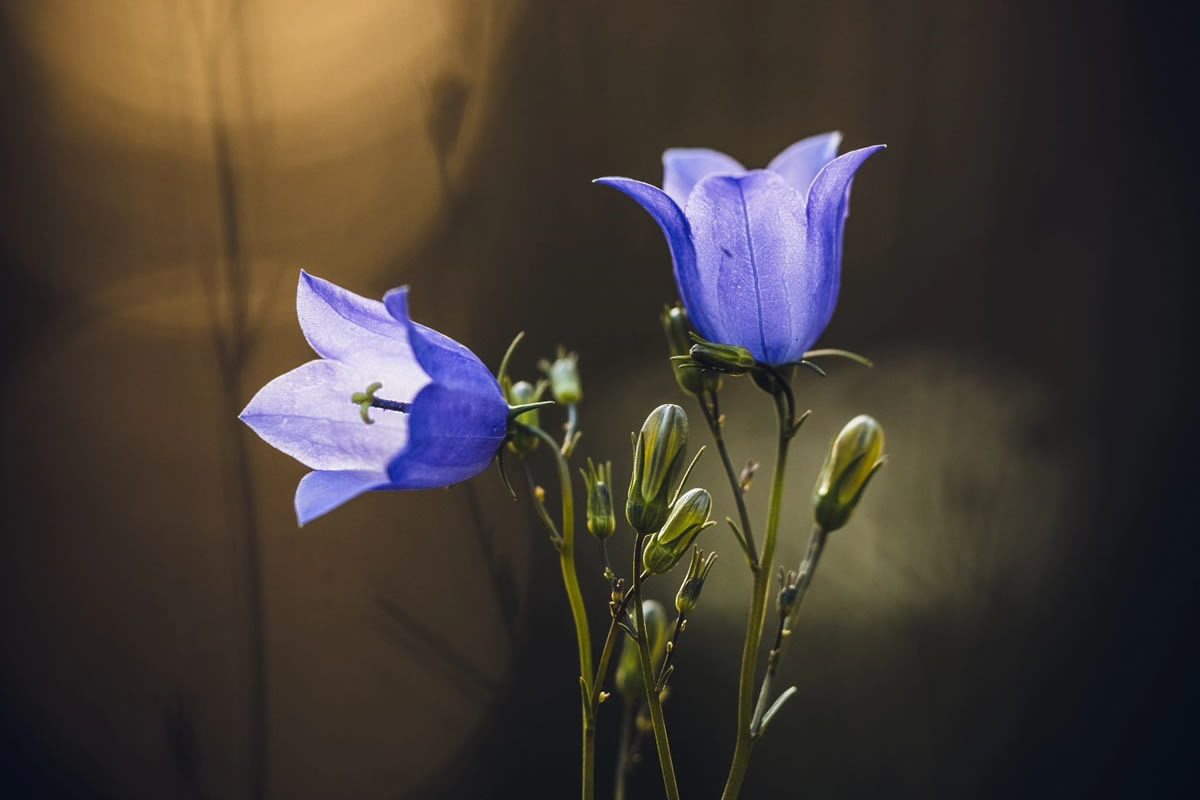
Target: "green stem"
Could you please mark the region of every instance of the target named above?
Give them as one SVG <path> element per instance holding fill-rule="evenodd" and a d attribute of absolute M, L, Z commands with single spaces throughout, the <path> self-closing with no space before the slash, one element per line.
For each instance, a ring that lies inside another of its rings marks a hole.
<path fill-rule="evenodd" d="M 599 706 L 599 698 L 620 629 L 619 623 L 624 615 L 629 602 L 632 596 L 632 592 L 626 594 L 613 613 L 612 618 L 602 651 L 600 660 L 594 680 L 592 684 L 590 705 L 593 711 Z"/>
<path fill-rule="evenodd" d="M 735 471 L 723 437 L 718 400 L 718 392 L 708 392 L 712 404 L 710 408 L 703 397 L 697 396 L 698 402 L 718 449 L 734 498 L 747 548 L 752 570 L 758 570 L 758 558 L 742 487 L 738 475 Z"/>
<path fill-rule="evenodd" d="M 767 669 L 760 687 L 758 700 L 751 724 L 752 733 L 756 738 L 763 729 L 763 719 L 770 697 L 772 682 L 782 661 L 789 632 L 794 624 L 820 558 L 825 543 L 826 533 L 819 527 L 815 527 L 811 536 L 807 553 L 795 582 L 796 594 L 792 607 L 786 615 L 781 614 L 774 644 L 769 654 Z"/>
<path fill-rule="evenodd" d="M 626 780 L 629 770 L 628 762 L 632 741 L 633 720 L 635 715 L 636 703 L 631 701 L 626 701 L 624 705 L 620 734 L 614 781 L 614 800 L 625 800 L 626 788 Z"/>
<path fill-rule="evenodd" d="M 787 458 L 793 427 L 794 405 L 778 393 L 774 396 L 779 427 L 776 461 L 768 509 L 768 516 L 759 568 L 754 574 L 752 596 L 739 680 L 737 732 L 734 754 L 722 800 L 735 800 L 739 795 L 748 766 L 754 741 L 752 724 L 755 707 L 755 683 L 758 658 L 767 607 L 767 599 L 782 503 Z"/>
<path fill-rule="evenodd" d="M 574 518 L 572 485 L 568 464 L 557 443 L 549 434 L 539 428 L 526 425 L 518 425 L 523 429 L 539 437 L 555 456 L 561 488 L 562 521 L 559 548 L 561 570 L 576 631 L 583 691 L 582 706 L 583 721 L 582 762 L 582 798 L 592 800 L 594 789 L 594 752 L 595 744 L 594 707 L 589 703 L 592 692 L 592 659 L 590 634 L 582 592 L 577 576 L 574 553 Z"/>
<path fill-rule="evenodd" d="M 635 620 L 638 636 L 637 644 L 642 677 L 646 692 L 646 701 L 650 712 L 667 800 L 679 800 L 679 794 L 660 697 L 655 688 L 656 678 L 649 648 L 649 635 L 643 612 L 641 592 L 641 582 L 640 577 L 634 581 L 632 589 Z M 642 551 L 643 536 L 639 535 L 635 539 L 634 558 L 634 569 L 635 575 L 639 566 L 638 562 Z"/>

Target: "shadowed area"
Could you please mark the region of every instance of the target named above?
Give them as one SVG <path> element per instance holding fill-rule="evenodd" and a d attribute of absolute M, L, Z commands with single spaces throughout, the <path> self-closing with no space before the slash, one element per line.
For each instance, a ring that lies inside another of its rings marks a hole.
<path fill-rule="evenodd" d="M 0 14 L 0 220 L 4 538 L 0 600 L 8 657 L 0 661 L 0 786 L 23 798 L 569 797 L 577 782 L 578 663 L 556 558 L 525 497 L 512 504 L 493 470 L 448 491 L 370 494 L 299 530 L 291 499 L 303 467 L 265 445 L 235 417 L 260 385 L 312 356 L 296 324 L 294 283 L 300 267 L 370 298 L 407 283 L 413 318 L 463 342 L 494 368 L 515 331 L 529 332 L 513 363 L 515 377 L 537 379 L 536 361 L 561 342 L 580 352 L 585 396 L 580 455 L 613 460 L 619 500 L 628 477 L 628 435 L 659 402 L 681 402 L 706 443 L 699 415 L 672 380 L 656 314 L 675 292 L 661 231 L 628 199 L 590 179 L 616 174 L 658 183 L 664 147 L 710 145 L 758 167 L 799 137 L 838 128 L 848 149 L 887 142 L 856 178 L 839 308 L 821 344 L 868 353 L 875 370 L 835 361 L 828 377 L 798 375 L 797 399 L 814 413 L 797 440 L 778 559 L 794 568 L 804 551 L 810 492 L 826 446 L 847 418 L 868 411 L 887 428 L 889 460 L 851 524 L 830 539 L 779 682 L 799 689 L 756 750 L 744 796 L 869 797 L 1187 796 L 1197 707 L 1191 488 L 1185 269 L 1195 262 L 1192 124 L 1178 79 L 1196 11 L 1158 4 L 1044 4 L 1035 10 L 992 1 L 654 3 L 511 0 L 324 4 L 278 0 L 9 4 Z M 728 529 L 703 534 L 722 553 L 681 646 L 666 711 L 684 796 L 716 797 L 732 751 L 737 671 L 750 580 Z M 734 460 L 764 462 L 748 498 L 754 520 L 764 517 L 774 434 L 768 399 L 739 379 L 722 396 Z M 597 638 L 608 597 L 595 544 L 581 532 L 580 574 Z M 600 709 L 597 797 L 609 797 L 619 709 Z M 714 492 L 717 519 L 734 510 L 713 452 L 691 477 Z M 649 747 L 630 778 L 631 797 L 659 797 L 657 766 Z M 532 465 L 556 504 L 552 464 L 541 454 Z M 629 571 L 626 529 L 612 543 L 614 562 Z M 676 576 L 650 591 L 669 605 Z"/>

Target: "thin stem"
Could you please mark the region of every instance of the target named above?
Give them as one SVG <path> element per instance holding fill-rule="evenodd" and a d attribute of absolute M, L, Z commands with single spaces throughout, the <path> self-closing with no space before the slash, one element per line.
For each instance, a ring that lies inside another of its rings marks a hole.
<path fill-rule="evenodd" d="M 569 404 L 567 407 L 568 421 L 565 429 L 564 438 L 559 451 L 565 456 L 569 455 L 574 445 L 577 433 L 578 425 L 578 414 L 576 404 Z"/>
<path fill-rule="evenodd" d="M 639 574 L 632 587 L 635 620 L 638 634 L 637 642 L 642 678 L 646 693 L 646 701 L 650 712 L 667 800 L 679 800 L 679 794 L 660 697 L 655 688 L 655 678 L 649 646 L 649 638 L 642 605 L 641 590 L 642 579 Z M 634 571 L 636 575 L 639 564 L 638 560 L 642 551 L 643 535 L 636 536 L 634 552 Z"/>
<path fill-rule="evenodd" d="M 612 614 L 612 618 L 601 655 L 595 678 L 592 684 L 591 697 L 591 706 L 593 710 L 598 706 L 600 693 L 606 676 L 614 647 L 619 634 L 620 624 L 632 595 L 631 592 L 624 595 L 620 604 Z"/>
<path fill-rule="evenodd" d="M 794 401 L 788 392 L 785 396 L 778 393 L 774 395 L 778 422 L 778 445 L 762 554 L 758 569 L 754 574 L 751 603 L 740 671 L 737 734 L 734 755 L 722 800 L 734 800 L 740 792 L 748 766 L 754 740 L 752 726 L 755 703 L 754 689 L 758 657 L 767 607 L 767 592 L 771 582 L 771 570 L 775 549 L 784 488 L 787 457 L 793 429 Z"/>
<path fill-rule="evenodd" d="M 562 525 L 558 546 L 562 574 L 576 630 L 583 693 L 582 796 L 585 800 L 592 800 L 594 789 L 594 749 L 595 745 L 594 708 L 589 702 L 591 696 L 592 659 L 590 633 L 580 585 L 577 576 L 574 553 L 574 521 L 573 494 L 569 468 L 565 458 L 554 439 L 540 428 L 517 423 L 521 429 L 539 437 L 555 456 L 561 488 Z"/>
<path fill-rule="evenodd" d="M 753 736 L 757 737 L 761 733 L 763 720 L 770 697 L 771 684 L 782 660 L 785 645 L 817 566 L 825 543 L 826 533 L 819 527 L 815 527 L 809 541 L 808 549 L 795 583 L 796 594 L 791 607 L 786 614 L 781 613 L 774 643 L 768 657 L 767 669 L 761 685 L 754 715 L 751 725 Z"/>
<path fill-rule="evenodd" d="M 561 536 L 542 499 L 538 494 L 538 486 L 528 461 L 524 459 L 522 461 L 523 467 L 533 500 L 535 511 L 540 520 L 550 533 L 550 539 L 556 548 L 560 546 Z"/>
<path fill-rule="evenodd" d="M 626 701 L 623 710 L 614 780 L 614 800 L 624 800 L 626 791 L 626 781 L 629 770 L 629 758 L 632 741 L 633 722 L 636 709 L 636 702 Z"/>
<path fill-rule="evenodd" d="M 686 616 L 683 614 L 678 614 L 671 637 L 667 644 L 665 657 L 660 669 L 656 683 L 656 688 L 660 691 L 665 688 L 662 684 L 666 678 L 677 647 L 680 635 L 686 624 Z"/>
<path fill-rule="evenodd" d="M 707 393 L 711 403 L 711 409 L 704 397 L 697 397 L 702 412 L 717 446 L 737 507 L 742 532 L 750 561 L 752 571 L 758 571 L 758 557 L 741 483 L 734 469 L 722 432 L 718 396 L 716 391 Z"/>

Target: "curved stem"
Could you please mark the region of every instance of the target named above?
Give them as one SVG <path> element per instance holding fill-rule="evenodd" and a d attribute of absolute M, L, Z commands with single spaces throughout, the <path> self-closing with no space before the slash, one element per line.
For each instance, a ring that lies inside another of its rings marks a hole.
<path fill-rule="evenodd" d="M 574 546 L 574 519 L 573 496 L 569 467 L 556 441 L 548 434 L 539 428 L 518 423 L 520 428 L 540 438 L 555 456 L 561 488 L 562 521 L 559 542 L 560 566 L 576 630 L 583 692 L 582 793 L 583 800 L 592 800 L 594 789 L 594 749 L 595 745 L 594 708 L 589 702 L 592 694 L 592 661 L 590 632 L 575 565 Z"/>
<path fill-rule="evenodd" d="M 650 713 L 667 800 L 679 800 L 679 794 L 659 692 L 655 690 L 656 679 L 649 647 L 649 638 L 642 605 L 641 588 L 642 581 L 639 576 L 634 582 L 632 589 L 635 620 L 638 635 L 637 644 L 642 678 L 646 693 L 646 700 Z M 635 540 L 634 557 L 634 572 L 637 573 L 639 556 L 642 551 L 643 535 L 638 535 Z"/>
<path fill-rule="evenodd" d="M 703 397 L 697 396 L 698 402 L 716 444 L 735 500 L 752 570 L 758 571 L 758 557 L 741 483 L 734 469 L 722 432 L 717 392 L 708 392 L 712 404 L 710 408 Z"/>
<path fill-rule="evenodd" d="M 774 644 L 769 654 L 766 672 L 759 690 L 759 695 L 751 725 L 752 735 L 757 737 L 763 729 L 763 721 L 770 695 L 772 681 L 781 663 L 788 634 L 794 624 L 820 558 L 827 534 L 819 527 L 815 527 L 811 536 L 806 555 L 795 582 L 796 595 L 791 608 L 787 614 L 781 614 Z"/>
<path fill-rule="evenodd" d="M 766 603 L 777 536 L 785 479 L 786 464 L 793 426 L 794 400 L 781 394 L 774 395 L 779 426 L 776 460 L 763 545 L 759 568 L 754 574 L 751 603 L 743 652 L 739 682 L 737 732 L 734 756 L 721 800 L 733 800 L 738 797 L 748 766 L 754 740 L 752 726 L 755 703 L 754 691 L 758 657 L 767 607 Z"/>

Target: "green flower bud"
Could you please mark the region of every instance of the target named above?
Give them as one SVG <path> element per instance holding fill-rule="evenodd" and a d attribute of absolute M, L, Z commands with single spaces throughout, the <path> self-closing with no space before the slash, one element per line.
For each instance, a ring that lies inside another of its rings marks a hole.
<path fill-rule="evenodd" d="M 625 636 L 615 675 L 615 684 L 618 691 L 630 702 L 636 702 L 643 698 L 645 693 L 645 685 L 642 679 L 637 642 L 630 637 Z M 647 631 L 651 662 L 656 671 L 660 665 L 665 651 L 667 636 L 667 614 L 662 604 L 654 600 L 644 600 L 642 606 Z"/>
<path fill-rule="evenodd" d="M 693 330 L 686 312 L 680 304 L 665 308 L 660 317 L 671 356 L 676 357 L 688 356 L 692 343 L 691 334 Z M 705 391 L 718 391 L 721 387 L 722 379 L 719 373 L 704 369 L 681 358 L 672 360 L 672 367 L 675 378 L 681 389 L 690 394 L 697 395 Z"/>
<path fill-rule="evenodd" d="M 690 490 L 678 498 L 670 510 L 669 516 L 659 531 L 648 539 L 642 554 L 643 567 L 652 574 L 663 574 L 673 568 L 688 550 L 701 531 L 717 523 L 709 519 L 712 501 L 710 493 L 706 490 L 698 488 Z"/>
<path fill-rule="evenodd" d="M 583 396 L 580 376 L 578 368 L 578 355 L 574 353 L 569 353 L 562 347 L 558 347 L 556 360 L 552 362 L 543 361 L 540 365 L 548 376 L 552 395 L 555 401 L 563 405 L 572 405 L 581 402 Z"/>
<path fill-rule="evenodd" d="M 859 501 L 869 480 L 883 463 L 884 435 L 882 427 L 871 416 L 861 415 L 851 420 L 835 438 L 814 489 L 813 502 L 815 522 L 827 533 L 837 530 L 846 524 Z"/>
<path fill-rule="evenodd" d="M 703 367 L 736 376 L 744 374 L 754 368 L 757 362 L 752 353 L 744 347 L 707 342 L 698 342 L 690 348 L 689 353 L 691 360 Z"/>
<path fill-rule="evenodd" d="M 703 551 L 697 547 L 692 551 L 692 557 L 687 574 L 677 593 L 675 602 L 677 611 L 681 616 L 691 612 L 696 606 L 704 583 L 718 555 L 715 551 L 710 552 L 706 557 Z"/>
<path fill-rule="evenodd" d="M 546 387 L 546 382 L 540 381 L 536 386 L 526 381 L 519 381 L 507 387 L 507 401 L 511 407 L 539 401 Z M 537 448 L 540 440 L 534 435 L 523 432 L 518 429 L 511 434 L 508 446 L 514 452 L 522 454 L 528 454 Z M 540 427 L 540 409 L 533 409 L 517 416 L 513 421 L 533 427 Z"/>
<path fill-rule="evenodd" d="M 612 467 L 611 462 L 603 463 L 597 468 L 589 457 L 587 470 L 581 470 L 587 489 L 587 499 L 586 516 L 588 530 L 598 538 L 605 539 L 615 531 L 616 523 L 611 490 L 612 479 L 611 474 Z"/>
<path fill-rule="evenodd" d="M 630 524 L 638 533 L 647 534 L 658 530 L 667 518 L 673 486 L 686 466 L 688 423 L 686 413 L 678 405 L 664 404 L 655 409 L 646 419 L 634 443 L 633 469 L 627 499 L 626 515 Z"/>

